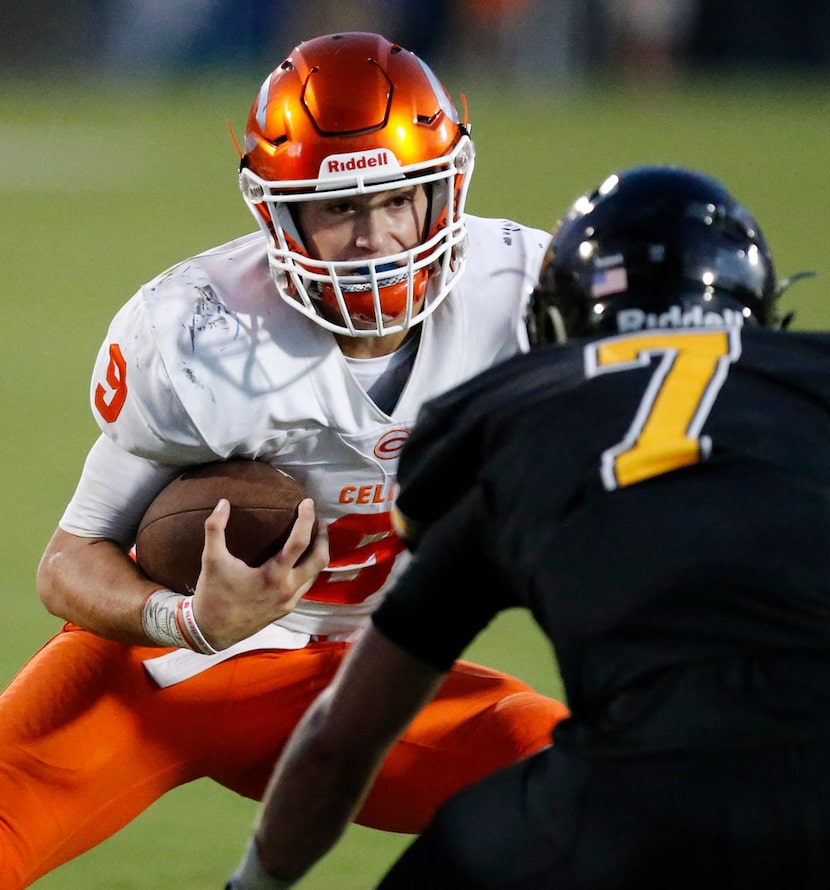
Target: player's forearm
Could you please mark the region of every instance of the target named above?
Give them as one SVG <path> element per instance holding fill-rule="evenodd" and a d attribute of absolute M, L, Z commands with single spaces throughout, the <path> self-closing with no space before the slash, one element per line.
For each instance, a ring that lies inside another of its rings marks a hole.
<path fill-rule="evenodd" d="M 370 624 L 347 656 L 330 686 L 319 696 L 305 714 L 283 752 L 266 791 L 259 825 L 242 865 L 229 886 L 234 890 L 273 890 L 301 877 L 332 847 L 361 804 L 387 752 L 424 704 L 432 697 L 446 675 L 408 654 Z M 269 875 L 290 882 L 269 884 Z"/>
<path fill-rule="evenodd" d="M 114 542 L 101 539 L 86 539 L 58 530 L 46 548 L 38 569 L 37 580 L 38 593 L 47 610 L 57 616 L 107 638 L 130 644 L 148 645 L 142 623 L 142 606 L 146 598 L 158 585 L 146 579 L 126 553 Z"/>
<path fill-rule="evenodd" d="M 283 879 L 296 879 L 303 875 L 334 845 L 361 804 L 388 746 L 353 746 L 347 749 L 331 744 L 324 728 L 326 702 L 318 700 L 292 738 L 271 780 L 255 836 L 261 862 L 268 872 Z"/>

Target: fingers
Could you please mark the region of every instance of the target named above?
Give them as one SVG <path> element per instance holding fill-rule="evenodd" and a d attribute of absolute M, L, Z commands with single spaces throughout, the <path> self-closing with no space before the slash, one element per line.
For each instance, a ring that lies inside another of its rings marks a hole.
<path fill-rule="evenodd" d="M 313 499 L 305 498 L 298 506 L 298 516 L 282 549 L 272 560 L 281 571 L 303 564 L 308 574 L 316 576 L 329 562 L 328 539 L 326 533 L 318 529 Z M 229 500 L 222 498 L 204 523 L 205 533 L 205 540 L 202 557 L 203 565 L 207 562 L 214 564 L 228 555 L 225 533 L 229 521 L 231 509 Z"/>
<path fill-rule="evenodd" d="M 309 561 L 313 563 L 317 573 L 327 566 L 330 560 L 329 543 L 328 534 L 326 528 L 318 528 L 317 534 L 313 542 L 313 546 L 306 556 L 304 561 Z"/>
<path fill-rule="evenodd" d="M 203 556 L 211 556 L 226 549 L 225 532 L 230 515 L 230 505 L 228 500 L 223 498 L 219 500 L 216 506 L 204 523 L 205 531 L 205 540 Z"/>
<path fill-rule="evenodd" d="M 313 500 L 305 498 L 298 507 L 298 514 L 283 550 L 259 567 L 250 567 L 227 550 L 226 531 L 232 509 L 227 499 L 221 499 L 205 522 L 205 542 L 202 558 L 202 568 L 196 588 L 196 603 L 198 607 L 198 621 L 202 632 L 216 649 L 225 648 L 293 610 L 300 597 L 305 594 L 329 561 L 328 539 L 324 529 L 318 529 Z"/>
<path fill-rule="evenodd" d="M 316 563 L 320 557 L 320 548 L 316 545 L 320 543 L 315 539 L 315 546 L 309 550 L 313 538 L 321 536 L 317 527 L 313 499 L 306 498 L 298 505 L 298 517 L 295 521 L 290 534 L 277 558 L 281 564 L 295 566 L 309 558 L 314 558 Z M 328 559 L 327 539 L 323 535 L 323 541 L 326 545 L 325 551 L 326 563 Z M 317 571 L 324 566 L 320 566 Z"/>

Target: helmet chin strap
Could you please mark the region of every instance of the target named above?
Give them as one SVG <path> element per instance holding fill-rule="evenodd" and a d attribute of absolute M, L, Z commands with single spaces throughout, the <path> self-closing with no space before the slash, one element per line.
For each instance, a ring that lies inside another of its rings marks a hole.
<path fill-rule="evenodd" d="M 529 329 L 532 333 L 530 337 L 532 348 L 554 344 L 558 345 L 565 343 L 568 339 L 566 327 L 560 310 L 555 306 L 548 304 L 543 306 L 541 310 L 528 316 L 530 322 Z"/>
<path fill-rule="evenodd" d="M 566 327 L 563 317 L 558 307 L 550 306 L 548 312 L 549 319 L 554 331 L 555 343 L 560 344 L 565 343 L 568 339 Z"/>

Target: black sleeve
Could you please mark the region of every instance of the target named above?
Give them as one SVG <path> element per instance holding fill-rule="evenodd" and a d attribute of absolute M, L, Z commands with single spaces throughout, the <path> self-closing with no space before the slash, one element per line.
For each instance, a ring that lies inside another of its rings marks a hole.
<path fill-rule="evenodd" d="M 481 415 L 465 399 L 465 390 L 431 402 L 421 409 L 415 427 L 402 452 L 398 470 L 399 489 L 393 511 L 393 523 L 400 536 L 413 551 L 429 527 L 463 498 L 475 484 L 480 474 L 481 457 Z"/>
<path fill-rule="evenodd" d="M 469 644 L 499 611 L 511 605 L 508 580 L 489 557 L 490 548 L 485 546 L 489 524 L 480 486 L 476 486 L 429 528 L 418 547 L 412 562 L 373 616 L 374 623 L 387 637 L 416 657 L 442 671 L 448 670 Z"/>
<path fill-rule="evenodd" d="M 584 379 L 581 347 L 575 345 L 567 349 L 541 350 L 514 356 L 492 367 L 422 406 L 414 428 L 402 451 L 398 471 L 399 490 L 393 510 L 395 529 L 412 550 L 427 528 L 471 490 L 482 477 L 486 463 L 493 459 L 492 437 L 494 432 L 509 430 L 515 418 L 538 412 L 540 402 L 546 402 L 560 391 L 567 391 Z"/>

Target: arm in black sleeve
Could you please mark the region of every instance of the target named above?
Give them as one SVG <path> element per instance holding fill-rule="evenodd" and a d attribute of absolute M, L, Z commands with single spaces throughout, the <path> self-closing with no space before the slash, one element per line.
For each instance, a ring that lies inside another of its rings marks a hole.
<path fill-rule="evenodd" d="M 491 526 L 482 488 L 476 485 L 442 517 L 430 526 L 419 544 L 413 560 L 373 617 L 374 624 L 390 639 L 416 657 L 442 671 L 448 670 L 454 661 L 499 611 L 515 604 L 510 598 L 509 580 L 489 556 L 493 549 L 485 546 Z"/>

